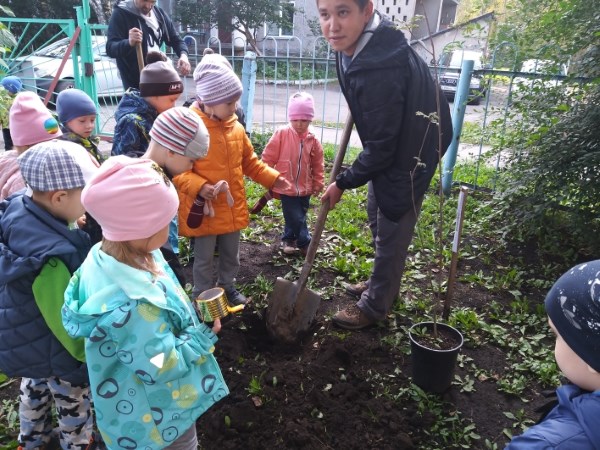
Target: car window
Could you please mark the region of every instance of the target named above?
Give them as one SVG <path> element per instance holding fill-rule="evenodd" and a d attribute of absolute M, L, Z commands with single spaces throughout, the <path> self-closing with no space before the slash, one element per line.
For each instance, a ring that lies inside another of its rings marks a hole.
<path fill-rule="evenodd" d="M 463 60 L 468 59 L 474 61 L 474 70 L 478 70 L 482 68 L 482 55 L 480 52 L 470 51 L 466 51 L 456 50 L 458 51 L 449 52 L 442 54 L 439 60 L 439 65 L 442 66 L 454 68 L 461 68 Z"/>
<path fill-rule="evenodd" d="M 69 39 L 65 38 L 58 41 L 52 44 L 42 48 L 32 53 L 36 56 L 41 56 L 55 58 L 62 58 L 66 51 L 68 47 L 69 43 Z"/>

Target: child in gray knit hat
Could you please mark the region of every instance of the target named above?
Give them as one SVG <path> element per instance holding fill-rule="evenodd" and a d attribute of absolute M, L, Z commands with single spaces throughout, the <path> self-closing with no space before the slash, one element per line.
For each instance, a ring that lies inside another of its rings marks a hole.
<path fill-rule="evenodd" d="M 195 160 L 192 171 L 184 172 L 173 180 L 180 194 L 179 225 L 180 235 L 194 238 L 193 293 L 194 297 L 216 285 L 224 288 L 227 298 L 231 304 L 244 304 L 248 299 L 236 288 L 235 279 L 239 269 L 239 249 L 240 231 L 249 225 L 249 216 L 244 186 L 245 175 L 269 189 L 273 187 L 285 188 L 290 185 L 278 172 L 259 160 L 242 125 L 237 121 L 236 104 L 242 93 L 242 84 L 226 59 L 219 54 L 207 54 L 201 60 L 194 73 L 197 97 L 190 109 L 202 119 L 210 135 L 209 151 L 206 158 Z M 213 259 L 216 245 L 219 249 L 217 279 L 213 280 Z M 203 214 L 202 204 L 208 205 L 208 214 Z"/>
<path fill-rule="evenodd" d="M 183 91 L 183 84 L 178 74 L 170 62 L 166 61 L 164 55 L 158 52 L 149 52 L 147 59 L 147 64 L 140 73 L 140 89 L 129 89 L 123 96 L 115 113 L 116 123 L 113 140 L 112 155 L 124 154 L 133 157 L 139 157 L 143 155 L 148 147 L 150 140 L 149 132 L 157 116 L 168 109 L 173 107 Z"/>
<path fill-rule="evenodd" d="M 554 353 L 559 368 L 572 384 L 565 384 L 557 389 L 558 403 L 541 422 L 528 429 L 523 435 L 515 437 L 506 448 L 510 450 L 531 449 L 597 449 L 600 442 L 600 428 L 597 421 L 600 416 L 600 260 L 595 260 L 574 267 L 561 276 L 553 286 L 546 297 L 545 304 L 550 326 L 556 337 Z"/>
<path fill-rule="evenodd" d="M 151 142 L 143 157 L 154 161 L 161 167 L 169 178 L 175 177 L 184 172 L 191 170 L 195 160 L 206 157 L 209 144 L 209 134 L 202 120 L 188 108 L 182 106 L 169 109 L 160 114 L 155 121 L 150 132 Z M 178 258 L 179 251 L 178 228 L 177 215 L 170 223 L 168 242 L 164 245 L 168 246 L 166 252 L 164 246 L 160 249 L 183 287 L 187 281 Z"/>

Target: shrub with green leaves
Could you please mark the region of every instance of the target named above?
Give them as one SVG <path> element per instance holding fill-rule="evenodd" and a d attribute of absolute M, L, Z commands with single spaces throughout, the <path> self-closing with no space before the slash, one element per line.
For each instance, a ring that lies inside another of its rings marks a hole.
<path fill-rule="evenodd" d="M 500 215 L 512 218 L 506 223 L 504 231 L 513 238 L 528 242 L 535 242 L 544 253 L 556 256 L 561 255 L 573 260 L 597 255 L 600 249 L 600 185 L 597 181 L 600 177 L 600 110 L 597 105 L 600 100 L 600 87 L 594 85 L 576 107 L 562 113 L 555 110 L 547 110 L 543 116 L 552 119 L 546 126 L 543 122 L 542 113 L 538 110 L 536 127 L 530 131 L 522 153 L 513 155 L 504 173 L 505 186 L 502 190 Z M 533 121 L 531 112 L 528 117 Z"/>

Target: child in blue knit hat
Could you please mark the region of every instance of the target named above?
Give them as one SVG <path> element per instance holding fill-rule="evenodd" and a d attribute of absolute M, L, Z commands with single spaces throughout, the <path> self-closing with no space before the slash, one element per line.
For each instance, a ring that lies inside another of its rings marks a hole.
<path fill-rule="evenodd" d="M 74 88 L 61 91 L 57 97 L 56 104 L 56 109 L 63 133 L 61 139 L 70 141 L 82 145 L 100 164 L 105 159 L 100 152 L 98 147 L 100 139 L 93 134 L 95 128 L 97 113 L 97 108 L 95 103 L 84 91 Z"/>
<path fill-rule="evenodd" d="M 600 428 L 597 421 L 600 416 L 600 260 L 594 260 L 574 267 L 561 276 L 553 286 L 546 297 L 545 305 L 550 327 L 556 336 L 554 353 L 558 366 L 570 383 L 559 387 L 556 392 L 558 400 L 557 404 L 542 421 L 528 429 L 523 435 L 515 437 L 505 449 L 510 450 L 549 449 L 598 449 L 600 441 Z"/>
<path fill-rule="evenodd" d="M 0 92 L 0 124 L 2 128 L 3 139 L 5 146 L 5 150 L 13 150 L 13 143 L 9 128 L 9 122 L 8 117 L 10 108 L 17 94 L 22 88 L 22 83 L 19 77 L 13 76 L 7 76 L 2 79 L 1 84 L 3 89 Z"/>

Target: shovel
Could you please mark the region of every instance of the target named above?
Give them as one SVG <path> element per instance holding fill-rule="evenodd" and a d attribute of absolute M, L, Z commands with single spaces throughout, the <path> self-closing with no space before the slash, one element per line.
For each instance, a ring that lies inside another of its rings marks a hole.
<path fill-rule="evenodd" d="M 321 205 L 302 269 L 298 280 L 293 282 L 278 277 L 268 304 L 267 319 L 266 325 L 271 336 L 287 344 L 291 344 L 308 331 L 314 320 L 320 303 L 320 295 L 306 287 L 308 279 L 315 257 L 330 206 L 329 201 L 325 201 Z M 331 171 L 329 184 L 333 183 L 340 170 L 350 138 L 353 126 L 353 121 L 349 112 L 346 121 L 338 151 Z"/>
<path fill-rule="evenodd" d="M 144 60 L 142 46 L 142 42 L 137 42 L 135 48 L 136 46 L 136 52 L 138 64 L 138 66 L 140 73 L 144 69 L 145 63 L 144 65 Z"/>

